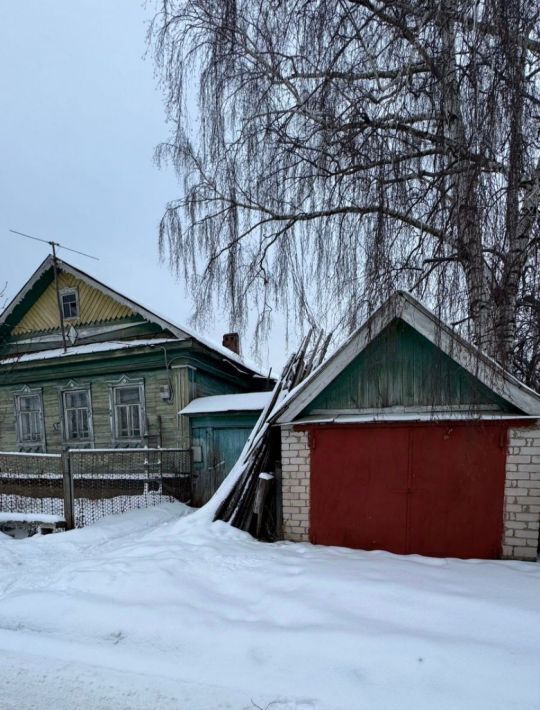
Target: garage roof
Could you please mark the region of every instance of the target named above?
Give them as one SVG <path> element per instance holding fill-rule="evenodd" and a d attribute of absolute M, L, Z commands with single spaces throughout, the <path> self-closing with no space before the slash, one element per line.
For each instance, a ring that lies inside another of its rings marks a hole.
<path fill-rule="evenodd" d="M 540 418 L 540 395 L 522 383 L 488 356 L 459 335 L 409 293 L 398 291 L 382 306 L 327 360 L 287 396 L 272 418 L 273 423 L 283 424 L 292 423 L 302 414 L 307 406 L 351 363 L 373 342 L 392 321 L 399 319 L 415 330 L 487 388 L 517 409 L 517 413 Z M 483 417 L 481 410 L 474 416 Z M 433 418 L 441 416 L 439 411 Z"/>

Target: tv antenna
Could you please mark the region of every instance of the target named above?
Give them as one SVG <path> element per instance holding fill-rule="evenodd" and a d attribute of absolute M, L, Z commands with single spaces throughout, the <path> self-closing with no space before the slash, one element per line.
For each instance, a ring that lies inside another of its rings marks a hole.
<path fill-rule="evenodd" d="M 63 249 L 86 257 L 94 260 L 99 261 L 98 257 L 67 247 L 57 242 L 51 240 L 47 240 L 11 229 L 9 231 L 14 234 L 21 236 L 50 245 L 52 249 L 52 254 L 55 259 L 56 257 L 56 248 Z"/>
<path fill-rule="evenodd" d="M 75 253 L 97 261 L 99 261 L 98 257 L 70 248 L 52 240 L 47 240 L 14 230 L 10 228 L 11 233 L 36 241 L 47 244 L 51 247 L 51 251 L 55 286 L 60 323 L 61 334 L 64 352 L 67 353 L 67 346 L 63 308 L 60 293 L 58 279 L 58 267 L 56 249 L 63 249 Z"/>

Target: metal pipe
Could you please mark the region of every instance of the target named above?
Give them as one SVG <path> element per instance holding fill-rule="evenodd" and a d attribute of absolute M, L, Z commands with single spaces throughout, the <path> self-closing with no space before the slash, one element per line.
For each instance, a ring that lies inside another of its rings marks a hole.
<path fill-rule="evenodd" d="M 58 280 L 58 271 L 56 251 L 56 243 L 51 241 L 50 244 L 52 248 L 53 265 L 53 269 L 56 293 L 57 297 L 57 301 L 59 312 L 61 332 L 64 351 L 67 354 L 67 345 L 66 340 L 64 319 L 63 310 L 60 294 Z"/>

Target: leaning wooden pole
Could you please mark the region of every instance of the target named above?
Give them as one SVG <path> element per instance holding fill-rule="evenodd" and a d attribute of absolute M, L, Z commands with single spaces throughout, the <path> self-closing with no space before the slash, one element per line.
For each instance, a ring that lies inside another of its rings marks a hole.
<path fill-rule="evenodd" d="M 214 519 L 224 521 L 253 534 L 260 539 L 272 539 L 272 523 L 275 529 L 276 515 L 271 519 L 270 511 L 275 511 L 276 481 L 273 473 L 277 459 L 271 427 L 271 415 L 284 396 L 302 382 L 322 360 L 329 343 L 329 338 L 320 333 L 316 336 L 311 330 L 303 340 L 297 352 L 291 356 L 284 368 L 275 386 L 270 399 L 255 427 L 237 465 L 239 469 L 237 473 L 238 477 L 229 493 L 217 509 Z"/>

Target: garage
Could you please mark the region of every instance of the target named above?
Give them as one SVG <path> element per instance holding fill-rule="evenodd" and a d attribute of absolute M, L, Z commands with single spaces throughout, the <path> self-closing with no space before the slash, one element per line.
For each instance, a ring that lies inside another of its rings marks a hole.
<path fill-rule="evenodd" d="M 309 433 L 311 456 L 311 512 L 310 541 L 317 544 L 337 545 L 368 550 L 381 549 L 400 554 L 414 553 L 431 556 L 452 557 L 496 558 L 501 554 L 507 430 L 505 425 L 469 426 L 462 424 L 387 425 L 310 428 Z M 343 495 L 343 491 L 354 491 L 355 495 Z"/>
<path fill-rule="evenodd" d="M 287 396 L 271 420 L 281 429 L 282 510 L 284 539 L 362 549 L 441 557 L 536 560 L 539 554 L 540 504 L 540 396 L 475 348 L 409 294 L 398 291 L 326 361 Z"/>

